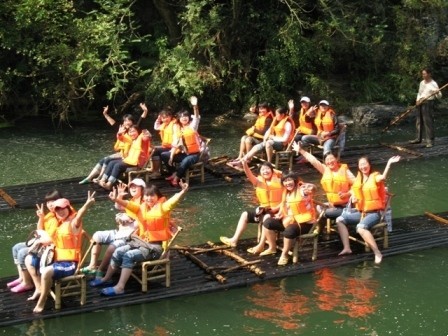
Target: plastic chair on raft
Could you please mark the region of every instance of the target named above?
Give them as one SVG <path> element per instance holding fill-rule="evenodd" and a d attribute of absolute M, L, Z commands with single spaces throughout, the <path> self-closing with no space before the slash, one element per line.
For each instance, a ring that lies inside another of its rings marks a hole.
<path fill-rule="evenodd" d="M 165 286 L 170 288 L 171 280 L 171 271 L 170 252 L 170 248 L 177 236 L 182 230 L 182 228 L 178 226 L 176 231 L 168 242 L 167 242 L 163 252 L 160 258 L 156 260 L 144 261 L 140 263 L 137 267 L 133 269 L 131 276 L 138 281 L 137 282 L 141 284 L 141 292 L 148 292 L 148 282 L 154 280 L 165 279 Z"/>
<path fill-rule="evenodd" d="M 199 177 L 200 177 L 201 183 L 204 183 L 205 179 L 205 164 L 204 162 L 205 156 L 209 150 L 208 146 L 211 140 L 211 138 L 207 138 L 202 136 L 200 136 L 202 142 L 201 146 L 201 150 L 198 162 L 192 165 L 186 170 L 185 177 L 185 181 L 188 185 L 189 184 L 190 178 Z"/>
<path fill-rule="evenodd" d="M 51 290 L 50 293 L 55 302 L 55 309 L 57 310 L 61 309 L 62 303 L 62 299 L 68 297 L 74 297 L 78 296 L 80 299 L 80 305 L 84 305 L 86 302 L 87 290 L 87 286 L 86 275 L 80 272 L 83 264 L 86 258 L 89 254 L 92 247 L 94 243 L 91 239 L 87 232 L 83 230 L 81 237 L 82 241 L 81 256 L 81 260 L 78 264 L 76 270 L 74 274 L 54 281 L 54 290 Z"/>

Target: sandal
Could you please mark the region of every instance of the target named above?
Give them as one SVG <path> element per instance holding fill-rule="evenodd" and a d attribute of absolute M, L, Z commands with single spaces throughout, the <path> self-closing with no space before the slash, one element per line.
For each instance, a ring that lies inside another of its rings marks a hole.
<path fill-rule="evenodd" d="M 79 182 L 80 185 L 87 184 L 91 183 L 91 181 L 87 178 L 84 179 Z"/>
<path fill-rule="evenodd" d="M 277 265 L 280 266 L 284 266 L 288 264 L 289 259 L 285 257 L 281 257 L 278 262 Z"/>
<path fill-rule="evenodd" d="M 222 236 L 220 237 L 220 241 L 224 244 L 229 247 L 233 247 L 232 248 L 236 247 L 236 244 L 232 243 L 230 239 L 228 237 Z"/>
<path fill-rule="evenodd" d="M 261 255 L 259 251 L 254 247 L 250 247 L 252 248 L 249 248 L 246 250 L 249 254 L 258 255 L 260 254 Z"/>
<path fill-rule="evenodd" d="M 86 275 L 94 275 L 98 272 L 97 271 L 96 269 L 90 269 L 88 266 L 86 267 L 81 268 L 80 272 Z"/>
<path fill-rule="evenodd" d="M 276 253 L 275 249 L 274 251 L 268 249 L 260 253 L 260 256 L 266 256 L 276 254 Z"/>

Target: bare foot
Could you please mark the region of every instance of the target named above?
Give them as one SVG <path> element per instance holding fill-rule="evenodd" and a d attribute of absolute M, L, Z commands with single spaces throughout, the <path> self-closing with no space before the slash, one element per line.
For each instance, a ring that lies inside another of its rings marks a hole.
<path fill-rule="evenodd" d="M 382 261 L 382 254 L 380 253 L 376 255 L 375 256 L 375 264 L 380 264 Z"/>
<path fill-rule="evenodd" d="M 32 296 L 31 296 L 26 300 L 29 301 L 34 301 L 38 299 L 39 299 L 41 293 L 37 291 L 35 291 Z"/>
<path fill-rule="evenodd" d="M 37 306 L 33 309 L 33 313 L 37 313 L 37 314 L 42 312 L 44 309 L 44 307 L 42 307 L 35 305 Z"/>
<path fill-rule="evenodd" d="M 352 254 L 352 252 L 349 248 L 348 250 L 344 249 L 337 255 L 339 256 L 348 255 Z"/>

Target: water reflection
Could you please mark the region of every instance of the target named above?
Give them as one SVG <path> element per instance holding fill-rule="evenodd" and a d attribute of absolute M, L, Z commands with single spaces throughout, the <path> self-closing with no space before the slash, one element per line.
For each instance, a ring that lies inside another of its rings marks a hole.
<path fill-rule="evenodd" d="M 243 312 L 245 316 L 271 323 L 285 330 L 299 330 L 303 328 L 309 329 L 308 323 L 310 315 L 322 313 L 330 313 L 334 325 L 341 325 L 348 322 L 352 324 L 356 323 L 360 325 L 357 329 L 362 330 L 371 329 L 364 325 L 367 317 L 377 312 L 378 308 L 377 298 L 379 282 L 373 278 L 374 268 L 367 264 L 352 270 L 352 274 L 338 274 L 334 269 L 324 268 L 313 273 L 313 282 L 305 282 L 294 279 L 283 279 L 279 283 L 275 282 L 263 283 L 252 286 L 246 298 L 252 305 Z"/>

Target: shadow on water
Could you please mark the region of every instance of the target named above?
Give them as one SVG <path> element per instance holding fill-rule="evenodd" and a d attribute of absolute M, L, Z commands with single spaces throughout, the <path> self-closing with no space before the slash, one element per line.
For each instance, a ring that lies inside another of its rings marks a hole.
<path fill-rule="evenodd" d="M 447 272 L 436 272 L 446 268 L 447 247 L 386 258 L 379 268 L 371 262 L 334 269 L 327 269 L 280 280 L 263 282 L 253 286 L 206 295 L 190 296 L 148 304 L 51 319 L 6 328 L 1 332 L 6 335 L 53 335 L 60 331 L 67 335 L 191 335 L 195 334 L 210 335 L 284 335 L 397 335 L 446 334 L 446 295 Z M 0 185 L 10 185 L 66 178 L 85 175 L 97 160 L 110 151 L 114 136 L 109 129 L 80 128 L 66 132 L 50 132 L 42 130 L 31 132 L 9 128 L 0 130 L 0 154 L 4 159 L 0 173 Z M 201 243 L 207 240 L 217 241 L 220 235 L 232 234 L 242 210 L 254 206 L 254 192 L 250 185 L 191 191 L 172 214 L 176 222 L 185 228 L 177 242 L 181 244 Z M 393 213 L 395 217 L 447 210 L 445 191 L 448 187 L 447 170 L 448 158 L 426 160 L 400 163 L 393 166 L 388 181 L 389 188 L 396 196 L 393 201 Z M 0 274 L 4 276 L 14 274 L 15 270 L 11 258 L 11 248 L 16 242 L 24 240 L 35 224 L 35 210 L 18 210 L 0 213 Z M 211 121 L 203 120 L 204 135 L 212 137 L 212 156 L 227 154 L 236 157 L 239 138 L 247 126 L 245 122 L 225 122 L 213 127 Z M 382 135 L 378 129 L 360 130 L 349 128 L 347 145 L 382 141 L 391 143 L 412 138 L 413 125 L 404 125 Z M 97 203 L 86 215 L 84 225 L 89 232 L 113 228 L 115 211 L 112 204 L 106 201 Z M 448 127 L 445 121 L 437 124 L 437 134 L 448 135 Z M 254 224 L 245 232 L 244 237 L 256 236 L 257 229 Z"/>

